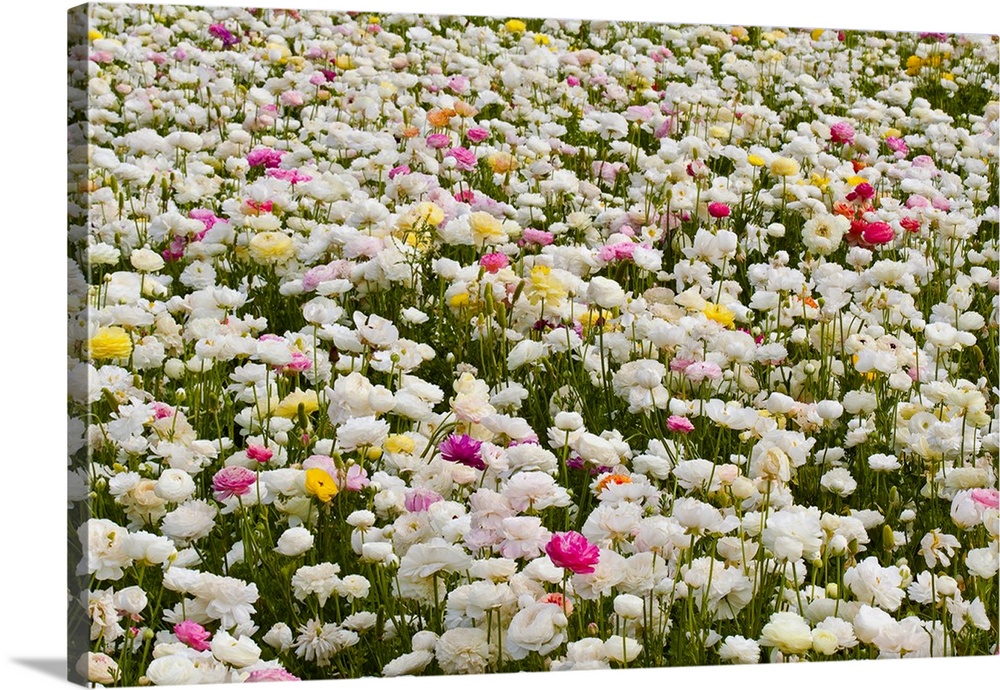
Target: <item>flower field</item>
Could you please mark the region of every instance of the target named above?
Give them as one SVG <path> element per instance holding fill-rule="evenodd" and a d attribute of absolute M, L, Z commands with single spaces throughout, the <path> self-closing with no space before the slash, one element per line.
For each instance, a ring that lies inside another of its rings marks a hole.
<path fill-rule="evenodd" d="M 1000 580 L 999 424 L 998 37 L 799 29 L 91 4 L 85 50 L 70 62 L 70 98 L 82 115 L 70 128 L 83 144 L 70 159 L 69 340 L 70 568 L 83 585 L 68 605 L 83 621 L 84 647 L 69 661 L 92 684 L 126 686 L 997 654 Z"/>

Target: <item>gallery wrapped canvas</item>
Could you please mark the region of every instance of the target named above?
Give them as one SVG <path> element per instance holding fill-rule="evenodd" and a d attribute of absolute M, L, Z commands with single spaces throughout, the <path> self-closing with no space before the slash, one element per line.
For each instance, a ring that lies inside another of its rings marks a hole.
<path fill-rule="evenodd" d="M 998 490 L 998 37 L 802 28 L 97 3 L 71 10 L 69 44 L 69 675 L 105 687 L 984 655 L 997 654 L 1000 497 Z"/>

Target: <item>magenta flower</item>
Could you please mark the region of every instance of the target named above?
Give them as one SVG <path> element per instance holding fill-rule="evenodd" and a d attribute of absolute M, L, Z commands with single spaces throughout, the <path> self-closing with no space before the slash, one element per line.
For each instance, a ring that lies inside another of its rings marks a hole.
<path fill-rule="evenodd" d="M 854 201 L 859 199 L 862 201 L 866 201 L 872 199 L 875 194 L 874 188 L 866 182 L 857 185 L 854 190 L 846 195 L 847 201 Z"/>
<path fill-rule="evenodd" d="M 695 428 L 691 421 L 685 417 L 677 415 L 671 415 L 667 420 L 666 425 L 669 431 L 684 433 L 690 433 Z"/>
<path fill-rule="evenodd" d="M 845 121 L 841 121 L 832 125 L 830 129 L 831 133 L 831 141 L 838 144 L 852 144 L 855 136 L 855 131 L 852 125 Z"/>
<path fill-rule="evenodd" d="M 471 128 L 466 132 L 466 136 L 471 143 L 478 144 L 485 140 L 489 137 L 489 132 L 485 128 Z"/>
<path fill-rule="evenodd" d="M 409 174 L 412 172 L 409 166 L 404 164 L 405 165 L 400 165 L 393 168 L 389 171 L 388 176 L 390 180 L 394 179 L 396 176 Z"/>
<path fill-rule="evenodd" d="M 276 168 L 272 168 L 267 171 L 268 176 L 294 184 L 308 182 L 312 180 L 312 176 L 300 173 L 298 170 L 287 170 Z"/>
<path fill-rule="evenodd" d="M 435 133 L 428 136 L 426 140 L 427 145 L 435 149 L 442 149 L 450 145 L 450 138 L 447 134 L 441 133 Z"/>
<path fill-rule="evenodd" d="M 175 625 L 173 630 L 178 640 L 195 650 L 200 652 L 205 651 L 210 649 L 209 641 L 211 634 L 201 625 L 191 620 L 185 620 Z"/>
<path fill-rule="evenodd" d="M 510 263 L 509 259 L 505 254 L 494 252 L 482 256 L 479 261 L 480 265 L 489 273 L 494 274 L 500 270 L 507 267 Z"/>
<path fill-rule="evenodd" d="M 566 80 L 567 84 L 572 87 L 580 85 L 580 80 L 576 77 L 572 76 L 568 76 Z"/>
<path fill-rule="evenodd" d="M 475 154 L 467 148 L 461 147 L 453 147 L 446 153 L 446 157 L 452 157 L 456 162 L 456 168 L 463 171 L 469 171 L 474 170 L 477 162 Z"/>
<path fill-rule="evenodd" d="M 214 476 L 212 482 L 212 487 L 218 501 L 224 500 L 236 496 L 242 496 L 250 493 L 250 488 L 256 480 L 256 473 L 242 466 L 228 466 L 218 471 Z"/>
<path fill-rule="evenodd" d="M 268 169 L 273 168 L 277 168 L 280 163 L 283 152 L 278 151 L 268 148 L 262 148 L 253 149 L 247 156 L 247 162 L 252 167 L 257 167 L 262 166 Z"/>
<path fill-rule="evenodd" d="M 903 139 L 895 137 L 887 137 L 885 141 L 887 146 L 894 154 L 896 158 L 905 158 L 909 151 L 908 147 Z"/>
<path fill-rule="evenodd" d="M 269 461 L 273 455 L 273 451 L 263 446 L 253 444 L 249 444 L 246 451 L 246 455 L 251 459 L 256 461 L 259 463 L 265 463 Z"/>
<path fill-rule="evenodd" d="M 712 202 L 708 204 L 708 211 L 710 216 L 718 219 L 728 217 L 731 212 L 730 208 L 727 204 L 720 202 Z"/>
<path fill-rule="evenodd" d="M 883 222 L 874 222 L 868 224 L 862 232 L 862 237 L 864 241 L 874 245 L 890 243 L 895 235 L 891 226 Z"/>
<path fill-rule="evenodd" d="M 220 24 L 214 24 L 209 27 L 209 33 L 220 39 L 225 47 L 233 46 L 239 43 L 239 39 L 234 36 L 230 31 Z"/>
<path fill-rule="evenodd" d="M 544 549 L 554 565 L 571 571 L 577 574 L 588 574 L 593 573 L 600 557 L 600 551 L 597 546 L 589 542 L 585 536 L 575 531 L 554 533 Z"/>
<path fill-rule="evenodd" d="M 554 242 L 554 236 L 552 233 L 531 228 L 526 228 L 523 232 L 520 244 L 536 244 L 542 246 L 548 246 Z"/>
<path fill-rule="evenodd" d="M 242 682 L 249 683 L 275 682 L 284 681 L 301 681 L 301 679 L 282 668 L 264 668 L 252 671 L 247 678 Z"/>
<path fill-rule="evenodd" d="M 439 444 L 438 449 L 444 460 L 461 464 L 481 470 L 485 470 L 486 466 L 481 455 L 481 448 L 482 442 L 464 434 L 451 434 L 446 440 Z"/>

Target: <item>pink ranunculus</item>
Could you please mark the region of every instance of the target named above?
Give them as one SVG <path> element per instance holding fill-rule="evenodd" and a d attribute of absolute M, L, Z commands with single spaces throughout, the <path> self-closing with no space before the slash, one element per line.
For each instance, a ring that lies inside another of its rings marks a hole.
<path fill-rule="evenodd" d="M 315 72 L 309 79 L 309 84 L 316 86 L 320 86 L 324 85 L 327 81 L 326 75 L 321 72 Z"/>
<path fill-rule="evenodd" d="M 593 573 L 600 558 L 600 551 L 597 546 L 589 542 L 585 536 L 575 531 L 554 533 L 545 547 L 545 551 L 554 565 L 571 571 L 576 574 L 588 574 Z"/>
<path fill-rule="evenodd" d="M 672 126 L 673 122 L 672 118 L 668 117 L 654 130 L 654 137 L 657 139 L 662 139 L 668 136 L 672 130 Z"/>
<path fill-rule="evenodd" d="M 282 366 L 282 371 L 299 373 L 311 369 L 312 363 L 308 356 L 300 352 L 292 352 L 292 360 L 289 364 Z"/>
<path fill-rule="evenodd" d="M 903 139 L 895 137 L 889 137 L 885 139 L 887 147 L 894 153 L 896 158 L 905 158 L 909 151 L 908 147 Z"/>
<path fill-rule="evenodd" d="M 568 76 L 566 80 L 567 85 L 572 87 L 580 85 L 580 80 L 576 77 L 572 76 Z"/>
<path fill-rule="evenodd" d="M 173 631 L 178 640 L 199 652 L 207 651 L 211 648 L 209 641 L 211 635 L 203 626 L 192 620 L 185 620 L 175 625 Z"/>
<path fill-rule="evenodd" d="M 554 236 L 552 233 L 531 228 L 526 228 L 522 234 L 522 243 L 526 244 L 530 243 L 545 246 L 552 244 L 554 240 Z"/>
<path fill-rule="evenodd" d="M 684 369 L 684 374 L 691 382 L 699 382 L 707 379 L 716 380 L 722 377 L 722 372 L 720 366 L 713 362 L 704 361 L 700 362 L 694 362 Z"/>
<path fill-rule="evenodd" d="M 680 358 L 674 358 L 670 363 L 669 367 L 671 371 L 676 372 L 683 372 L 690 366 L 695 363 L 694 360 L 688 360 Z"/>
<path fill-rule="evenodd" d="M 268 462 L 273 456 L 273 451 L 268 448 L 267 447 L 255 444 L 249 444 L 246 451 L 247 457 L 262 464 Z"/>
<path fill-rule="evenodd" d="M 449 146 L 451 142 L 449 135 L 442 133 L 435 133 L 428 136 L 426 140 L 427 145 L 435 149 L 442 149 Z"/>
<path fill-rule="evenodd" d="M 338 479 L 337 483 L 340 489 L 349 491 L 358 492 L 367 487 L 370 483 L 367 472 L 364 468 L 359 465 L 351 465 L 346 472 L 336 475 Z"/>
<path fill-rule="evenodd" d="M 854 190 L 846 195 L 847 201 L 857 201 L 855 200 L 867 201 L 871 199 L 875 196 L 875 190 L 869 183 L 864 182 L 857 185 Z"/>
<path fill-rule="evenodd" d="M 257 477 L 256 473 L 242 466 L 229 466 L 221 469 L 213 476 L 212 485 L 217 500 L 224 500 L 236 496 L 242 496 L 248 494 Z"/>
<path fill-rule="evenodd" d="M 301 681 L 301 679 L 282 668 L 273 667 L 275 668 L 263 668 L 252 671 L 243 682 L 248 683 L 279 682 L 282 681 Z"/>
<path fill-rule="evenodd" d="M 862 232 L 862 238 L 864 241 L 874 245 L 885 244 L 891 242 L 894 238 L 895 234 L 891 226 L 883 222 L 874 222 L 868 224 Z"/>
<path fill-rule="evenodd" d="M 256 148 L 247 155 L 247 162 L 252 167 L 277 168 L 280 163 L 283 152 L 267 148 Z"/>
<path fill-rule="evenodd" d="M 297 170 L 288 170 L 277 168 L 267 169 L 267 175 L 274 178 L 294 184 L 307 182 L 313 180 L 312 176 L 301 173 Z"/>
<path fill-rule="evenodd" d="M 494 274 L 500 270 L 509 266 L 510 262 L 509 257 L 502 253 L 494 252 L 482 256 L 479 261 L 480 265 L 489 273 Z"/>
<path fill-rule="evenodd" d="M 730 208 L 727 204 L 720 202 L 712 202 L 708 204 L 708 211 L 710 216 L 714 218 L 724 218 L 729 216 L 731 212 Z"/>
<path fill-rule="evenodd" d="M 284 105 L 295 107 L 303 105 L 304 101 L 304 97 L 302 93 L 296 90 L 283 91 L 279 97 L 280 102 Z"/>
<path fill-rule="evenodd" d="M 930 206 L 930 202 L 924 196 L 913 194 L 907 198 L 905 203 L 906 207 L 911 209 L 916 208 L 926 208 Z"/>
<path fill-rule="evenodd" d="M 407 491 L 405 495 L 404 504 L 407 511 L 412 512 L 425 512 L 433 504 L 444 500 L 443 496 L 432 490 L 427 488 L 417 487 Z"/>
<path fill-rule="evenodd" d="M 464 147 L 453 147 L 446 153 L 446 157 L 452 157 L 456 162 L 456 168 L 460 170 L 467 171 L 474 170 L 477 163 L 476 154 Z"/>
<path fill-rule="evenodd" d="M 972 490 L 970 496 L 973 501 L 987 508 L 992 508 L 996 509 L 1000 508 L 1000 492 L 996 489 L 991 489 L 978 488 Z"/>
<path fill-rule="evenodd" d="M 448 88 L 454 92 L 460 94 L 464 94 L 468 92 L 470 86 L 470 82 L 468 78 L 460 75 L 451 78 L 448 83 Z"/>
<path fill-rule="evenodd" d="M 472 143 L 477 144 L 486 140 L 489 136 L 489 131 L 483 128 L 475 127 L 477 128 L 471 128 L 466 132 L 466 136 Z"/>
<path fill-rule="evenodd" d="M 389 171 L 388 176 L 390 180 L 394 179 L 396 176 L 409 174 L 412 172 L 409 166 L 404 164 L 405 165 L 400 165 L 393 168 Z"/>
<path fill-rule="evenodd" d="M 949 200 L 942 196 L 937 196 L 932 201 L 932 205 L 935 209 L 946 212 L 950 211 L 951 207 L 951 204 Z"/>
<path fill-rule="evenodd" d="M 686 433 L 692 432 L 695 428 L 691 421 L 685 417 L 677 415 L 671 415 L 667 420 L 666 425 L 668 430 L 675 432 Z"/>
<path fill-rule="evenodd" d="M 831 139 L 834 143 L 841 144 L 849 144 L 853 143 L 855 135 L 855 131 L 852 125 L 844 121 L 841 121 L 834 124 L 830 127 L 831 135 Z"/>
<path fill-rule="evenodd" d="M 153 412 L 156 419 L 164 419 L 173 416 L 174 412 L 174 408 L 161 402 L 153 402 L 152 405 Z"/>

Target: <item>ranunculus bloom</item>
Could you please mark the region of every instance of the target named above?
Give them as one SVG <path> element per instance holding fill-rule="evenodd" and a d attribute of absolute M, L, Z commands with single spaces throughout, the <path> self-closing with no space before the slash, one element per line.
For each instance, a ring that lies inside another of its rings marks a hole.
<path fill-rule="evenodd" d="M 1000 492 L 995 489 L 986 489 L 978 488 L 972 490 L 970 495 L 973 501 L 988 508 L 1000 509 Z"/>
<path fill-rule="evenodd" d="M 424 512 L 433 504 L 444 500 L 440 494 L 430 489 L 419 487 L 407 490 L 405 496 L 405 507 L 408 512 Z"/>
<path fill-rule="evenodd" d="M 883 222 L 874 222 L 867 225 L 862 233 L 862 238 L 867 242 L 871 244 L 885 244 L 892 241 L 895 235 L 893 229 L 887 224 Z"/>
<path fill-rule="evenodd" d="M 875 194 L 874 188 L 866 182 L 864 182 L 857 185 L 852 192 L 848 193 L 845 197 L 850 201 L 858 200 L 865 201 L 872 199 Z"/>
<path fill-rule="evenodd" d="M 273 455 L 273 451 L 263 446 L 253 444 L 249 444 L 246 451 L 247 457 L 260 463 L 265 463 L 270 460 Z"/>
<path fill-rule="evenodd" d="M 477 128 L 470 128 L 466 133 L 466 137 L 473 143 L 480 143 L 489 137 L 489 131 L 483 128 Z"/>
<path fill-rule="evenodd" d="M 834 143 L 843 144 L 850 144 L 854 141 L 855 131 L 852 125 L 844 121 L 841 121 L 834 124 L 830 127 L 831 139 Z"/>
<path fill-rule="evenodd" d="M 200 652 L 205 651 L 210 649 L 209 639 L 211 635 L 203 626 L 192 620 L 185 620 L 174 626 L 174 633 L 179 641 Z"/>
<path fill-rule="evenodd" d="M 465 465 L 477 469 L 483 470 L 487 467 L 482 459 L 480 450 L 482 442 L 463 434 L 452 434 L 438 446 L 441 457 L 447 461 Z"/>
<path fill-rule="evenodd" d="M 716 218 L 724 218 L 729 216 L 731 212 L 730 208 L 727 204 L 720 202 L 712 202 L 708 204 L 708 212 L 711 217 Z"/>
<path fill-rule="evenodd" d="M 450 138 L 447 134 L 441 133 L 435 133 L 428 136 L 426 140 L 427 145 L 436 149 L 442 149 L 450 145 Z"/>
<path fill-rule="evenodd" d="M 249 469 L 239 466 L 230 466 L 219 470 L 213 477 L 212 486 L 217 499 L 222 500 L 237 496 L 242 496 L 248 494 L 251 487 L 256 480 L 256 474 Z"/>
<path fill-rule="evenodd" d="M 495 252 L 483 255 L 479 261 L 480 265 L 489 273 L 494 274 L 500 270 L 509 266 L 510 262 L 508 257 L 504 254 Z"/>
<path fill-rule="evenodd" d="M 477 162 L 475 154 L 467 148 L 461 147 L 455 147 L 446 152 L 446 157 L 452 157 L 456 162 L 456 168 L 465 171 L 469 171 L 474 170 Z"/>
<path fill-rule="evenodd" d="M 300 681 L 302 679 L 281 668 L 265 668 L 256 670 L 251 672 L 244 682 L 249 683 L 287 681 Z"/>
<path fill-rule="evenodd" d="M 671 415 L 667 420 L 666 425 L 669 431 L 684 433 L 688 433 L 694 430 L 694 425 L 686 417 L 675 415 Z"/>
<path fill-rule="evenodd" d="M 555 566 L 564 568 L 578 574 L 588 574 L 593 573 L 600 557 L 600 551 L 598 547 L 588 541 L 586 537 L 575 531 L 554 533 L 545 548 L 546 553 Z"/>

